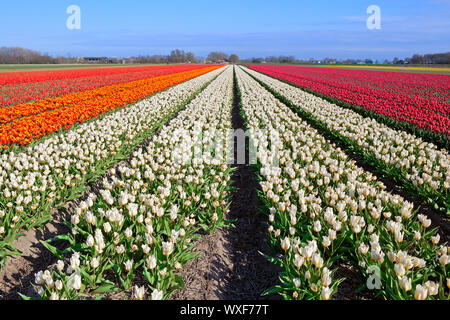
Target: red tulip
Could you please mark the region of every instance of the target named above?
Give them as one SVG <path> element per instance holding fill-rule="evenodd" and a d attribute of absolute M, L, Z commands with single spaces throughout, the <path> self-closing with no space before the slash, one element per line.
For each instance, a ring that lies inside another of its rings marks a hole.
<path fill-rule="evenodd" d="M 446 75 L 378 71 L 312 67 L 277 65 L 248 65 L 249 68 L 314 91 L 340 100 L 393 118 L 399 121 L 406 121 L 422 127 L 428 127 L 432 131 L 450 134 L 450 76 Z"/>

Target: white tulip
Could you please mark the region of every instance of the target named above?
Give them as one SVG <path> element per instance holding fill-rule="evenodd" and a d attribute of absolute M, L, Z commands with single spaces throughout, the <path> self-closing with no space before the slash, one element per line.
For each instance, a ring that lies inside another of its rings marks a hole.
<path fill-rule="evenodd" d="M 151 255 L 153 256 L 149 256 L 146 261 L 146 264 L 149 269 L 152 270 L 156 267 L 157 263 L 157 259 L 155 255 Z"/>
<path fill-rule="evenodd" d="M 332 289 L 331 289 L 328 287 L 322 287 L 321 295 L 321 299 L 324 300 L 329 300 L 332 293 Z"/>
<path fill-rule="evenodd" d="M 168 256 L 173 252 L 174 248 L 174 246 L 172 242 L 162 242 L 162 245 L 163 255 Z"/>
<path fill-rule="evenodd" d="M 419 283 L 416 287 L 415 291 L 414 296 L 416 300 L 426 300 L 428 295 L 427 289 L 421 285 Z"/>
<path fill-rule="evenodd" d="M 163 292 L 156 289 L 152 292 L 151 296 L 151 300 L 162 300 L 163 298 Z"/>
<path fill-rule="evenodd" d="M 281 240 L 281 246 L 284 251 L 287 251 L 290 247 L 290 239 L 286 237 L 285 238 Z"/>
<path fill-rule="evenodd" d="M 134 288 L 134 299 L 137 300 L 143 300 L 145 295 L 145 286 L 140 287 L 136 286 Z"/>

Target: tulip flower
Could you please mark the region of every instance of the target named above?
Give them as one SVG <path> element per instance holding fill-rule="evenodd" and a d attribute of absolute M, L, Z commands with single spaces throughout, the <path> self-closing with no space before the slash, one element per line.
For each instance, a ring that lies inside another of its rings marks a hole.
<path fill-rule="evenodd" d="M 287 251 L 290 247 L 290 242 L 289 238 L 285 237 L 287 238 L 282 239 L 281 242 L 281 246 L 284 251 Z"/>
<path fill-rule="evenodd" d="M 63 284 L 61 280 L 56 280 L 55 283 L 55 288 L 56 290 L 61 291 L 63 287 Z"/>
<path fill-rule="evenodd" d="M 411 279 L 405 276 L 399 279 L 399 284 L 402 289 L 406 292 L 410 291 L 412 288 L 412 286 Z"/>
<path fill-rule="evenodd" d="M 146 263 L 147 267 L 151 270 L 155 268 L 157 264 L 157 261 L 156 256 L 152 255 L 153 256 L 148 257 L 146 261 Z"/>
<path fill-rule="evenodd" d="M 333 290 L 328 287 L 322 287 L 321 295 L 321 299 L 324 300 L 329 300 L 332 292 L 332 291 Z"/>
<path fill-rule="evenodd" d="M 172 242 L 162 242 L 162 246 L 163 254 L 167 257 L 173 252 L 174 248 L 174 246 Z"/>
<path fill-rule="evenodd" d="M 162 300 L 163 296 L 163 292 L 159 290 L 155 289 L 152 293 L 151 296 L 151 300 Z"/>
<path fill-rule="evenodd" d="M 133 296 L 135 300 L 143 300 L 145 295 L 145 287 L 143 286 L 140 287 L 136 286 L 134 288 L 134 294 Z"/>
<path fill-rule="evenodd" d="M 415 291 L 414 296 L 416 300 L 426 300 L 426 299 L 428 295 L 427 288 L 419 284 L 418 284 L 415 289 Z"/>

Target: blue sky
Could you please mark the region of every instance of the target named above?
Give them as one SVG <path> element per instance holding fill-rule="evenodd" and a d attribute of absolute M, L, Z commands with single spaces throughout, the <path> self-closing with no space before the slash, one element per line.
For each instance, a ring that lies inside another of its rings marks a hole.
<path fill-rule="evenodd" d="M 88 56 L 125 56 L 151 54 L 166 54 L 176 48 L 194 52 L 197 56 L 206 56 L 210 51 L 218 50 L 237 54 L 242 57 L 264 57 L 270 55 L 293 55 L 302 59 L 331 57 L 338 58 L 366 58 L 379 59 L 410 56 L 414 53 L 450 52 L 450 0 L 352 0 L 307 0 L 240 0 L 212 1 L 200 0 L 184 1 L 174 0 L 170 1 L 136 0 L 121 1 L 85 0 L 16 0 L 2 2 L 0 9 L 0 46 L 21 46 L 54 55 Z M 366 10 L 369 5 L 378 5 L 381 10 L 381 30 L 369 30 L 366 26 L 367 15 Z M 70 30 L 66 29 L 66 21 L 69 16 L 66 12 L 68 5 L 78 5 L 81 10 L 81 30 Z"/>

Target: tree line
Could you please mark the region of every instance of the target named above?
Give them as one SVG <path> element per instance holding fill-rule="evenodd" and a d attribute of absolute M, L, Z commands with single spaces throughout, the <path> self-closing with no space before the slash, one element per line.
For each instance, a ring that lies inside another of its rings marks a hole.
<path fill-rule="evenodd" d="M 196 57 L 192 52 L 186 52 L 183 50 L 178 49 L 171 51 L 170 55 L 162 55 L 142 56 L 138 57 L 132 60 L 138 63 L 188 63 L 205 62 L 203 61 L 214 63 L 220 63 L 224 62 L 237 63 L 239 62 L 239 57 L 234 54 L 229 55 L 225 53 L 216 51 L 209 53 L 206 59 L 200 57 Z"/>
<path fill-rule="evenodd" d="M 335 63 L 344 64 L 379 64 L 381 61 L 369 59 L 336 59 L 332 58 L 316 59 L 312 58 L 308 60 L 301 59 L 297 59 L 293 56 L 269 56 L 265 58 L 259 57 L 255 57 L 247 59 L 243 59 L 241 63 L 314 63 L 337 64 Z M 381 63 L 386 64 L 450 64 L 450 52 L 446 53 L 437 53 L 421 55 L 419 54 L 415 54 L 411 57 L 400 59 L 396 57 L 392 60 L 386 59 Z"/>
<path fill-rule="evenodd" d="M 195 55 L 191 52 L 186 52 L 183 50 L 178 49 L 171 51 L 170 55 L 154 55 L 140 56 L 133 59 L 134 63 L 151 63 L 155 64 L 166 63 L 196 63 L 197 61 Z"/>
<path fill-rule="evenodd" d="M 413 64 L 450 64 L 450 52 L 446 52 L 448 53 L 444 53 L 426 54 L 425 55 L 415 54 L 409 58 L 405 58 L 404 62 L 406 63 Z M 398 59 L 394 58 L 394 63 L 398 63 L 401 61 Z"/>
<path fill-rule="evenodd" d="M 40 52 L 22 48 L 20 47 L 0 47 L 0 64 L 41 64 L 54 63 L 55 58 L 53 58 L 46 54 L 41 54 Z"/>
<path fill-rule="evenodd" d="M 229 55 L 223 52 L 218 51 L 214 51 L 208 54 L 206 58 L 197 57 L 191 52 L 186 52 L 183 50 L 177 49 L 171 51 L 169 55 L 150 55 L 128 58 L 124 59 L 120 58 L 104 58 L 105 63 L 120 63 L 124 62 L 131 63 L 163 64 L 166 63 L 222 63 L 227 62 L 236 64 L 240 62 L 245 63 L 292 63 L 296 62 L 305 63 L 340 63 L 353 64 L 362 63 L 366 64 L 379 63 L 370 59 L 350 59 L 340 60 L 328 58 L 318 60 L 314 59 L 304 60 L 299 60 L 292 56 L 269 56 L 265 58 L 251 58 L 240 61 L 239 57 L 235 54 Z M 59 64 L 78 63 L 83 62 L 83 59 L 62 56 L 52 57 L 47 54 L 43 54 L 37 51 L 27 49 L 19 47 L 0 47 L 0 64 Z M 383 64 L 450 64 L 450 52 L 446 53 L 418 54 L 403 59 L 395 58 L 391 61 L 384 59 Z"/>
<path fill-rule="evenodd" d="M 96 60 L 105 63 L 120 63 L 125 60 L 128 63 L 164 64 L 167 63 L 200 63 L 204 62 L 215 63 L 221 63 L 226 62 L 235 63 L 239 63 L 239 58 L 236 54 L 229 55 L 225 53 L 216 51 L 209 54 L 206 59 L 200 57 L 196 57 L 193 52 L 186 52 L 183 50 L 177 49 L 171 51 L 169 55 L 149 55 L 126 58 L 110 58 L 102 57 Z M 50 64 L 79 63 L 85 62 L 84 58 L 62 57 L 52 57 L 47 54 L 43 54 L 37 51 L 27 49 L 19 47 L 0 47 L 0 64 Z"/>

